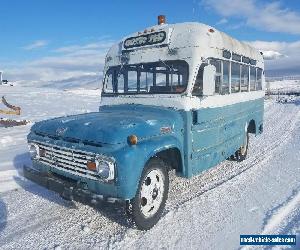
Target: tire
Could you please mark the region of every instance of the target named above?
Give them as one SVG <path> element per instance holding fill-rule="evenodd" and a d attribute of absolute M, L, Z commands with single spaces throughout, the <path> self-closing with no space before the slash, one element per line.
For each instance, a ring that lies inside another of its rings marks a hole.
<path fill-rule="evenodd" d="M 169 177 L 168 173 L 167 168 L 162 160 L 158 158 L 151 158 L 148 162 L 143 170 L 139 184 L 138 189 L 135 196 L 127 205 L 127 215 L 129 213 L 138 229 L 143 230 L 148 230 L 156 224 L 160 218 L 165 207 L 166 201 L 168 197 L 169 183 Z"/>
<path fill-rule="evenodd" d="M 245 141 L 244 139 L 244 144 L 237 150 L 235 154 L 236 158 L 237 161 L 240 162 L 246 159 L 248 151 L 249 141 L 249 132 L 246 132 Z"/>

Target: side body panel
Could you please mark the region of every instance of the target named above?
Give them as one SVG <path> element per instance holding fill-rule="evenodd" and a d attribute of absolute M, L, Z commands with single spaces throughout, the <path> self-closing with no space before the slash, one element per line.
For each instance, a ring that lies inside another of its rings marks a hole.
<path fill-rule="evenodd" d="M 259 133 L 259 129 L 263 122 L 263 98 L 217 108 L 205 108 L 188 112 L 186 112 L 185 119 L 186 123 L 185 144 L 185 168 L 182 174 L 186 177 L 190 177 L 199 173 L 204 170 L 216 165 L 226 159 L 236 151 L 242 144 L 245 138 L 247 128 L 250 122 L 254 120 L 255 126 L 255 134 Z"/>

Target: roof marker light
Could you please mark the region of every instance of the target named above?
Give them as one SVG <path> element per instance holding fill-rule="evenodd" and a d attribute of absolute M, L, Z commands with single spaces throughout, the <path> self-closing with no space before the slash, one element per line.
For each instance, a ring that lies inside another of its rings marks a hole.
<path fill-rule="evenodd" d="M 158 18 L 158 25 L 166 24 L 166 19 L 165 15 L 159 15 Z"/>

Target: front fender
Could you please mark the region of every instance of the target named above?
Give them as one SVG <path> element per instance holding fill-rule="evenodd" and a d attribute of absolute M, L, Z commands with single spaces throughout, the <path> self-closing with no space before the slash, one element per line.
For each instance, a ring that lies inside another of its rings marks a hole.
<path fill-rule="evenodd" d="M 136 145 L 128 145 L 116 152 L 117 166 L 117 184 L 120 188 L 123 198 L 127 199 L 131 199 L 135 196 L 139 183 L 143 169 L 149 159 L 157 154 L 157 153 L 170 148 L 178 148 L 182 153 L 182 145 L 176 137 L 170 135 L 168 136 L 164 136 L 154 137 L 141 141 Z"/>

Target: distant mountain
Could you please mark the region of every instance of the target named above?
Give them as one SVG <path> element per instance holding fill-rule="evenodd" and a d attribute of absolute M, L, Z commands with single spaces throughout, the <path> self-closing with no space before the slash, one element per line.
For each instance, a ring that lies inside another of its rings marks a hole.
<path fill-rule="evenodd" d="M 85 88 L 88 89 L 93 89 L 100 88 L 102 83 L 102 77 L 94 75 L 83 75 L 81 76 L 68 78 L 66 79 L 54 81 L 48 81 L 28 82 L 23 81 L 17 85 L 29 86 L 42 87 L 50 88 L 65 89 Z"/>
<path fill-rule="evenodd" d="M 28 81 L 15 82 L 19 85 L 28 86 L 45 87 L 49 88 L 66 89 L 74 89 L 79 88 L 92 89 L 101 88 L 102 82 L 102 76 L 98 75 L 83 75 L 81 76 L 68 78 L 66 79 L 54 81 L 44 81 L 26 82 Z M 270 69 L 266 66 L 265 73 L 266 77 L 272 78 L 273 77 L 299 76 L 300 76 L 300 68 L 278 69 Z"/>
<path fill-rule="evenodd" d="M 275 77 L 292 76 L 299 76 L 300 74 L 300 68 L 295 68 L 281 69 L 277 69 L 275 70 L 266 68 L 265 73 L 267 78 L 268 77 Z"/>

